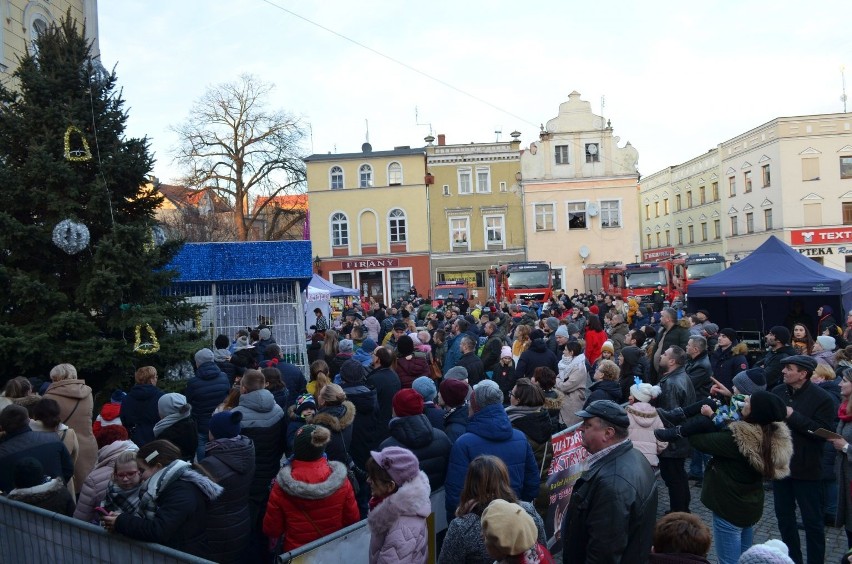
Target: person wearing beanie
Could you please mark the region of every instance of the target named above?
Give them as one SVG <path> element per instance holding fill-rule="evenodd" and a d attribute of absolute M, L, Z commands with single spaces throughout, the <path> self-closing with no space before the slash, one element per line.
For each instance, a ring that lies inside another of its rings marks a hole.
<path fill-rule="evenodd" d="M 158 439 L 170 441 L 181 450 L 181 459 L 190 462 L 195 458 L 198 447 L 198 435 L 196 423 L 191 416 L 192 409 L 184 395 L 176 393 L 167 393 L 160 397 L 158 404 L 158 409 L 161 420 L 154 426 L 154 436 Z"/>
<path fill-rule="evenodd" d="M 389 425 L 390 436 L 379 445 L 382 450 L 388 447 L 402 447 L 411 451 L 418 458 L 420 470 L 426 473 L 432 490 L 442 487 L 444 483 L 447 469 L 446 461 L 452 445 L 444 431 L 434 428 L 425 413 L 423 396 L 414 389 L 402 389 L 395 395 L 392 403 L 394 416 Z"/>
<path fill-rule="evenodd" d="M 444 431 L 444 411 L 436 405 L 435 400 L 437 396 L 437 389 L 434 380 L 426 375 L 416 378 L 411 387 L 423 397 L 424 403 L 423 411 L 434 428 L 440 430 Z"/>
<path fill-rule="evenodd" d="M 222 411 L 212 416 L 209 425 L 209 440 L 205 446 L 206 455 L 200 465 L 215 482 L 224 488 L 223 493 L 211 503 L 207 516 L 207 533 L 210 552 L 207 556 L 217 562 L 239 562 L 249 544 L 251 531 L 251 516 L 249 505 L 250 488 L 255 471 L 255 446 L 249 438 L 241 434 L 243 413 L 238 411 Z"/>
<path fill-rule="evenodd" d="M 749 546 L 754 526 L 762 517 L 764 502 L 763 481 L 775 479 L 775 484 L 781 483 L 790 473 L 790 461 L 793 454 L 793 440 L 785 419 L 789 422 L 784 402 L 773 393 L 758 391 L 745 399 L 741 419 L 713 432 L 692 435 L 689 439 L 690 445 L 713 456 L 713 471 L 705 473 L 700 500 L 714 515 L 714 543 L 718 562 L 734 563 Z M 764 452 L 770 453 L 771 459 L 765 459 Z"/>
<path fill-rule="evenodd" d="M 258 341 L 254 343 L 254 352 L 256 355 L 258 365 L 262 366 L 264 361 L 269 360 L 269 357 L 266 353 L 266 348 L 271 345 L 276 343 L 275 339 L 272 336 L 271 330 L 267 327 L 263 327 L 258 332 Z"/>
<path fill-rule="evenodd" d="M 360 517 L 353 488 L 347 477 L 347 466 L 340 461 L 330 461 L 323 455 L 331 439 L 331 433 L 325 427 L 309 424 L 301 427 L 295 436 L 292 460 L 280 470 L 274 480 L 263 520 L 263 532 L 273 544 L 283 539 L 282 551 L 287 552 L 335 532 L 358 521 Z"/>
<path fill-rule="evenodd" d="M 470 388 L 464 380 L 445 379 L 439 385 L 439 402 L 444 411 L 444 420 L 443 429 L 452 444 L 466 432 L 468 421 L 467 397 L 470 393 Z"/>
<path fill-rule="evenodd" d="M 787 357 L 797 354 L 795 350 L 791 345 L 791 333 L 785 326 L 773 326 L 766 335 L 765 340 L 767 349 L 767 353 L 759 360 L 755 363 L 755 367 L 760 367 L 764 369 L 764 375 L 766 382 L 766 389 L 770 390 L 782 381 L 782 360 Z"/>
<path fill-rule="evenodd" d="M 509 393 L 517 380 L 514 360 L 512 354 L 512 349 L 506 345 L 501 348 L 500 360 L 492 373 L 492 380 L 497 383 L 503 393 L 504 397 L 503 404 L 508 406 L 510 397 Z"/>
<path fill-rule="evenodd" d="M 368 561 L 372 564 L 396 562 L 400 563 L 425 564 L 428 556 L 429 539 L 426 519 L 431 513 L 430 486 L 426 474 L 420 470 L 417 458 L 410 450 L 396 446 L 390 446 L 378 452 L 372 451 L 366 467 L 371 489 L 370 511 L 366 521 L 371 535 Z"/>
<path fill-rule="evenodd" d="M 518 498 L 524 501 L 532 501 L 537 497 L 539 490 L 539 470 L 534 455 L 525 435 L 520 431 L 512 427 L 502 403 L 503 395 L 498 385 L 491 380 L 485 380 L 475 385 L 470 396 L 468 411 L 469 416 L 466 432 L 454 442 L 450 455 L 445 484 L 445 494 L 447 518 L 450 522 L 457 508 L 465 475 L 470 462 L 480 454 L 491 454 L 499 457 L 505 462 L 509 472 L 511 486 Z"/>
<path fill-rule="evenodd" d="M 600 360 L 607 360 L 614 361 L 614 356 L 615 350 L 613 342 L 610 340 L 606 340 L 601 346 L 599 360 L 595 363 L 595 367 Z"/>
<path fill-rule="evenodd" d="M 536 525 L 533 519 L 520 505 L 500 499 L 495 499 L 482 511 L 481 528 L 486 550 L 489 556 L 497 562 L 504 562 L 509 557 L 520 557 L 519 562 L 538 562 L 544 564 L 552 564 L 554 560 L 545 546 L 538 542 Z"/>
<path fill-rule="evenodd" d="M 287 427 L 286 452 L 292 453 L 293 449 L 293 443 L 296 433 L 317 410 L 317 406 L 315 398 L 312 394 L 306 393 L 297 397 L 293 405 L 288 408 L 287 416 L 288 422 Z"/>
<path fill-rule="evenodd" d="M 357 361 L 367 368 L 371 368 L 372 362 L 372 357 L 377 345 L 374 340 L 368 337 L 363 340 L 361 345 L 355 352 L 352 359 Z"/>
<path fill-rule="evenodd" d="M 545 366 L 556 372 L 558 371 L 558 359 L 555 353 L 548 347 L 541 330 L 535 329 L 530 334 L 530 343 L 528 348 L 520 354 L 515 367 L 515 378 L 532 378 L 537 367 Z"/>
<path fill-rule="evenodd" d="M 819 364 L 826 364 L 833 369 L 836 367 L 835 351 L 837 348 L 836 339 L 832 336 L 822 335 L 817 337 L 812 348 L 812 356 Z"/>
<path fill-rule="evenodd" d="M 335 383 L 339 383 L 338 375 L 339 377 L 343 364 L 354 358 L 354 343 L 349 339 L 344 339 L 339 342 L 337 353 L 331 358 L 326 358 L 329 368 L 329 375 Z"/>
<path fill-rule="evenodd" d="M 795 562 L 788 556 L 788 548 L 782 541 L 775 539 L 771 539 L 762 544 L 754 545 L 743 553 L 738 560 L 738 564 L 792 564 Z"/>
<path fill-rule="evenodd" d="M 717 348 L 711 356 L 711 362 L 714 377 L 727 389 L 732 389 L 734 376 L 744 370 L 748 369 L 748 362 L 746 356 L 748 352 L 747 345 L 738 341 L 736 332 L 729 328 L 724 328 L 719 332 Z"/>
<path fill-rule="evenodd" d="M 197 428 L 197 441 L 198 447 L 196 456 L 199 461 L 203 460 L 205 453 L 204 447 L 208 436 L 208 422 L 214 411 L 225 399 L 231 390 L 231 383 L 227 375 L 215 364 L 213 352 L 209 349 L 202 349 L 195 354 L 196 365 L 195 376 L 188 381 L 184 392 L 187 402 L 192 408 L 192 416 Z"/>
<path fill-rule="evenodd" d="M 413 339 L 407 335 L 404 335 L 397 340 L 396 361 L 395 370 L 398 375 L 402 389 L 411 388 L 413 382 L 417 377 L 422 376 L 429 375 L 430 369 L 426 359 L 421 356 L 415 354 Z"/>
<path fill-rule="evenodd" d="M 92 426 L 92 431 L 96 438 L 102 427 L 113 425 L 123 425 L 120 418 L 121 404 L 127 394 L 122 389 L 117 389 L 111 394 L 110 401 L 104 404 L 100 412 Z"/>
<path fill-rule="evenodd" d="M 7 495 L 8 499 L 13 500 L 67 516 L 71 516 L 74 511 L 74 501 L 70 492 L 61 478 L 46 476 L 42 464 L 38 459 L 31 457 L 25 457 L 16 462 L 13 469 L 14 479 L 14 488 Z"/>
<path fill-rule="evenodd" d="M 661 387 L 642 382 L 638 379 L 629 390 L 630 405 L 625 408 L 630 422 L 628 429 L 628 437 L 632 442 L 635 448 L 643 454 L 651 466 L 656 470 L 659 465 L 658 455 L 668 446 L 667 442 L 658 440 L 654 435 L 655 430 L 665 428 L 657 410 L 649 403 L 661 394 Z"/>
<path fill-rule="evenodd" d="M 773 495 L 775 499 L 775 512 L 782 539 L 789 547 L 792 560 L 802 562 L 802 552 L 797 521 L 804 523 L 807 546 L 807 562 L 824 562 L 825 550 L 824 521 L 824 501 L 820 484 L 814 480 L 820 480 L 822 471 L 823 442 L 814 439 L 811 431 L 821 428 L 829 429 L 833 427 L 837 411 L 832 396 L 810 380 L 817 363 L 813 357 L 801 355 L 791 355 L 782 360 L 783 383 L 772 389 L 772 394 L 777 395 L 786 406 L 787 415 L 786 422 L 792 432 L 793 454 L 790 463 L 790 476 L 786 479 L 773 481 Z M 797 519 L 795 508 L 798 503 L 801 519 Z"/>
<path fill-rule="evenodd" d="M 459 366 L 455 366 L 446 372 L 444 376 L 444 381 L 449 380 L 458 380 L 467 383 L 468 379 L 467 369 L 463 367 Z"/>

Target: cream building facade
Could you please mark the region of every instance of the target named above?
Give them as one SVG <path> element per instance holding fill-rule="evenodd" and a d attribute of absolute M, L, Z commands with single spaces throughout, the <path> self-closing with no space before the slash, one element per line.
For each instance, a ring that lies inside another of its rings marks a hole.
<path fill-rule="evenodd" d="M 431 232 L 432 284 L 450 281 L 464 281 L 477 299 L 483 301 L 494 292 L 488 281 L 488 271 L 500 263 L 523 261 L 525 257 L 524 226 L 519 179 L 521 167 L 519 133 L 514 132 L 512 141 L 488 143 L 446 144 L 444 135 L 438 135 L 437 144 L 433 144 L 431 137 L 427 138 L 427 167 L 434 183 L 429 186 L 429 207 Z"/>
<path fill-rule="evenodd" d="M 521 164 L 527 252 L 528 260 L 549 262 L 566 291 L 582 287 L 584 264 L 612 261 L 632 262 L 640 252 L 638 194 L 637 150 L 628 142 L 621 148 L 609 121 L 592 112 L 590 103 L 581 99 L 580 94 L 574 90 L 560 106 L 558 116 L 548 121 L 538 140 L 530 144 L 521 157 Z"/>
<path fill-rule="evenodd" d="M 2 50 L 0 61 L 0 72 L 5 75 L 11 75 L 17 67 L 17 58 L 25 54 L 39 32 L 47 29 L 50 24 L 58 24 L 68 11 L 81 27 L 85 24 L 86 38 L 93 42 L 93 56 L 99 57 L 97 0 L 0 0 L 0 15 L 2 22 L 0 29 L 0 43 Z"/>

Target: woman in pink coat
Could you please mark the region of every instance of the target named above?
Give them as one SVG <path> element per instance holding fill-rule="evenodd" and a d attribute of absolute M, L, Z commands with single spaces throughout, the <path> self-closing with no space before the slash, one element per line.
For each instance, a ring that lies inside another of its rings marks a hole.
<path fill-rule="evenodd" d="M 630 422 L 628 430 L 628 437 L 632 441 L 634 448 L 640 451 L 646 458 L 652 467 L 656 470 L 659 464 L 658 456 L 669 444 L 658 440 L 654 435 L 654 429 L 663 429 L 664 425 L 656 410 L 649 402 L 659 396 L 661 392 L 660 387 L 646 383 L 636 382 L 630 389 L 630 404 L 626 409 Z"/>
<path fill-rule="evenodd" d="M 77 370 L 72 364 L 59 364 L 51 369 L 50 376 L 52 383 L 45 392 L 44 397 L 54 399 L 60 406 L 60 421 L 75 431 L 79 447 L 79 454 L 74 466 L 74 478 L 75 488 L 78 495 L 86 478 L 94 467 L 97 459 L 98 447 L 92 431 L 93 415 L 93 404 L 92 389 L 82 380 L 77 379 Z"/>
<path fill-rule="evenodd" d="M 94 508 L 99 506 L 106 496 L 109 482 L 113 478 L 116 460 L 120 454 L 128 450 L 137 451 L 139 447 L 129 440 L 126 429 L 120 425 L 111 425 L 103 428 L 97 438 L 99 448 L 97 462 L 94 469 L 90 472 L 83 483 L 74 513 L 74 518 L 89 522 L 96 523 L 100 520 Z"/>
<path fill-rule="evenodd" d="M 430 487 L 426 474 L 419 470 L 419 461 L 412 452 L 402 447 L 388 447 L 379 452 L 372 451 L 365 465 L 372 494 L 369 504 L 368 524 L 371 534 L 369 564 L 422 564 L 426 562 L 428 551 L 428 537 L 426 519 L 431 512 Z"/>

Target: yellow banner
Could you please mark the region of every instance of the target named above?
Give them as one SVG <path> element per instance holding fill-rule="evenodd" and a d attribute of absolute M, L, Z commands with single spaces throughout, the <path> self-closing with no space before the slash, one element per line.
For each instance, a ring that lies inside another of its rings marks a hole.
<path fill-rule="evenodd" d="M 461 272 L 444 272 L 440 273 L 444 281 L 464 281 L 469 284 L 476 285 L 476 272 L 470 271 L 463 271 Z"/>

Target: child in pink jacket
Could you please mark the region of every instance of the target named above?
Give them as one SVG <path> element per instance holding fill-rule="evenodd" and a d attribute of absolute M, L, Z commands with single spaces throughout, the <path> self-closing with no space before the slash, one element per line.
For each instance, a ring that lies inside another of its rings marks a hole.
<path fill-rule="evenodd" d="M 643 383 L 637 377 L 637 381 L 630 389 L 630 404 L 626 409 L 630 422 L 628 430 L 628 436 L 635 448 L 643 454 L 654 469 L 656 470 L 659 464 L 658 454 L 662 452 L 669 444 L 658 440 L 654 436 L 654 429 L 663 429 L 664 425 L 656 410 L 649 402 L 660 395 L 661 391 L 660 386 L 653 386 L 647 383 Z"/>

